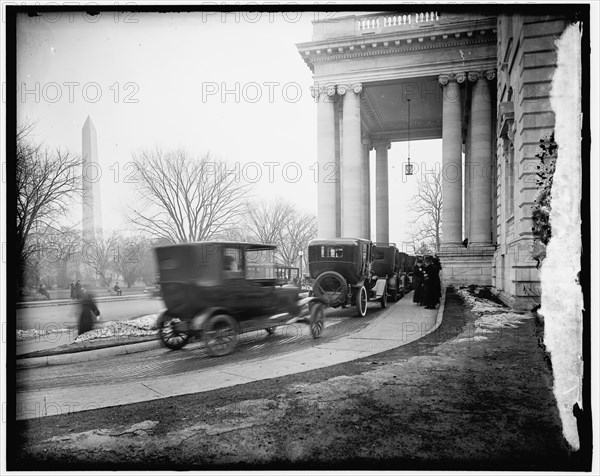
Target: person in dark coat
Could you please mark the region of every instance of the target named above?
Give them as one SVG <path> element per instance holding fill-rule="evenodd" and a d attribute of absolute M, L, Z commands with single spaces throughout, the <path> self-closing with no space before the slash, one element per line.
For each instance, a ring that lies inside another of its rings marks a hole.
<path fill-rule="evenodd" d="M 71 299 L 75 299 L 76 297 L 75 283 L 73 282 L 71 282 L 70 285 L 70 295 Z"/>
<path fill-rule="evenodd" d="M 76 299 L 80 299 L 82 297 L 81 294 L 81 285 L 80 280 L 77 280 L 76 284 L 75 285 L 75 297 Z"/>
<path fill-rule="evenodd" d="M 438 268 L 430 257 L 426 257 L 424 264 L 425 266 L 423 273 L 423 300 L 426 309 L 435 309 L 440 297 L 439 272 Z"/>
<path fill-rule="evenodd" d="M 414 288 L 413 302 L 422 305 L 423 301 L 423 263 L 421 259 L 422 258 L 418 258 L 413 268 L 413 290 Z"/>
<path fill-rule="evenodd" d="M 94 296 L 90 293 L 89 293 L 82 296 L 81 303 L 81 312 L 79 317 L 78 326 L 78 336 L 86 332 L 93 330 L 95 323 L 100 313 L 96 305 L 94 300 Z"/>

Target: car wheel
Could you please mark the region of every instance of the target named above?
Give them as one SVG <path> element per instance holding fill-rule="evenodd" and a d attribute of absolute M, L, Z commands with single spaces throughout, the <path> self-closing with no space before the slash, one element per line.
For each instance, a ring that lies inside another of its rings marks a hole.
<path fill-rule="evenodd" d="M 365 317 L 367 310 L 367 292 L 365 287 L 361 286 L 356 292 L 355 300 L 356 312 L 358 317 Z"/>
<path fill-rule="evenodd" d="M 177 324 L 182 322 L 179 318 L 171 318 L 161 322 L 159 326 L 159 335 L 162 345 L 170 349 L 175 350 L 180 349 L 186 345 L 190 337 L 187 332 L 179 330 Z"/>
<path fill-rule="evenodd" d="M 324 327 L 324 311 L 323 307 L 320 303 L 316 303 L 311 306 L 310 312 L 310 317 L 309 324 L 311 333 L 313 338 L 316 339 L 320 337 Z"/>
<path fill-rule="evenodd" d="M 387 283 L 384 287 L 383 293 L 380 300 L 382 309 L 387 307 Z"/>
<path fill-rule="evenodd" d="M 334 271 L 326 271 L 317 277 L 313 286 L 313 295 L 318 298 L 330 307 L 336 307 L 345 303 L 348 290 L 348 286 L 344 277 L 340 274 Z"/>
<path fill-rule="evenodd" d="M 209 353 L 213 356 L 223 356 L 232 353 L 237 343 L 237 322 L 233 317 L 226 314 L 215 314 L 208 319 L 205 325 L 206 329 L 204 335 L 204 339 Z"/>

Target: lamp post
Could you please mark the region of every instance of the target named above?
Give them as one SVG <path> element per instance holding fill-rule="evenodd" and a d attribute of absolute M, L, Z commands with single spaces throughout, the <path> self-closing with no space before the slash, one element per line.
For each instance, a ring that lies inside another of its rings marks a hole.
<path fill-rule="evenodd" d="M 405 163 L 405 175 L 413 175 L 413 166 L 410 162 L 410 130 L 411 126 L 410 117 L 410 99 L 407 99 L 408 105 L 408 146 L 407 144 L 408 150 L 408 161 L 406 165 Z"/>

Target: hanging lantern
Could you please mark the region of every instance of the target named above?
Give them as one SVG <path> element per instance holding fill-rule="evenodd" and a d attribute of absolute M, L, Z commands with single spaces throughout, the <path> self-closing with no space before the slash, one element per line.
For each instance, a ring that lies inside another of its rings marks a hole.
<path fill-rule="evenodd" d="M 410 163 L 410 131 L 411 127 L 410 114 L 410 99 L 407 99 L 408 105 L 408 142 L 407 149 L 408 147 L 407 156 L 407 162 L 405 165 L 405 175 L 413 175 L 414 170 L 414 166 Z"/>

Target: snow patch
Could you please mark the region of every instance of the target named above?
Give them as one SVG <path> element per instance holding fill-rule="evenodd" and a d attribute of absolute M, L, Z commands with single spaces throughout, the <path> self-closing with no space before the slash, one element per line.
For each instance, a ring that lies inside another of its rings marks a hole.
<path fill-rule="evenodd" d="M 136 337 L 156 334 L 157 330 L 157 321 L 158 313 L 145 316 L 127 321 L 110 321 L 103 323 L 98 323 L 95 329 L 80 335 L 74 339 L 74 343 L 91 341 L 101 339 L 120 337 Z"/>

